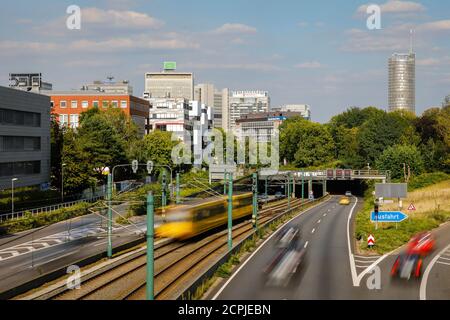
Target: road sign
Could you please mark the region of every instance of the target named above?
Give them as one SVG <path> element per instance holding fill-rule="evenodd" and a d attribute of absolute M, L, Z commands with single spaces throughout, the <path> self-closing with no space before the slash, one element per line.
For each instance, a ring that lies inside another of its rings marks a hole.
<path fill-rule="evenodd" d="M 133 160 L 132 163 L 132 169 L 135 174 L 137 173 L 139 164 L 138 160 Z"/>
<path fill-rule="evenodd" d="M 375 245 L 375 237 L 371 234 L 370 234 L 367 240 L 368 246 L 372 247 L 373 246 Z"/>
<path fill-rule="evenodd" d="M 153 163 L 152 161 L 148 161 L 147 164 L 147 170 L 149 175 L 152 173 L 154 164 Z"/>
<path fill-rule="evenodd" d="M 398 183 L 400 184 L 394 183 L 377 183 L 375 186 L 375 190 L 376 196 L 377 198 L 381 197 L 388 198 L 407 198 L 407 184 L 403 183 Z"/>
<path fill-rule="evenodd" d="M 408 211 L 416 211 L 416 208 L 412 202 L 408 209 Z"/>
<path fill-rule="evenodd" d="M 407 215 L 402 212 L 378 212 L 378 214 L 372 211 L 371 216 L 371 220 L 372 222 L 391 223 L 396 223 L 401 222 L 407 219 L 408 219 L 408 215 Z"/>

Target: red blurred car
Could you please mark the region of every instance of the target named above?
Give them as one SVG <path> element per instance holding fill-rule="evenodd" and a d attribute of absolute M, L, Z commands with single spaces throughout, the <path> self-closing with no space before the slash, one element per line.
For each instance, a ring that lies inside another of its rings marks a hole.
<path fill-rule="evenodd" d="M 435 244 L 435 240 L 433 235 L 429 232 L 423 232 L 411 238 L 411 239 L 407 245 L 406 251 L 399 256 L 395 261 L 392 267 L 391 272 L 391 277 L 397 277 L 405 279 L 409 279 L 413 277 L 417 279 L 421 277 L 422 271 L 423 258 L 427 256 L 434 250 Z"/>
<path fill-rule="evenodd" d="M 435 240 L 433 235 L 429 232 L 423 232 L 413 237 L 410 241 L 407 246 L 407 254 L 412 255 L 420 255 L 421 257 L 425 257 L 429 255 L 434 249 L 435 245 Z"/>

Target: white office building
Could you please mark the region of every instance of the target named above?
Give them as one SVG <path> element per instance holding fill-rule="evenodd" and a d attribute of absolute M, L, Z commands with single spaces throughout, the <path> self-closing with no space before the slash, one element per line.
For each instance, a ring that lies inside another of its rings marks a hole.
<path fill-rule="evenodd" d="M 189 118 L 190 114 L 190 107 L 188 99 L 179 98 L 175 99 L 161 98 L 156 98 L 154 99 L 149 99 L 151 105 L 150 109 L 149 122 L 147 128 L 149 132 L 156 130 L 172 132 L 176 134 L 177 138 L 185 143 L 190 143 L 191 139 L 189 133 L 192 132 L 192 124 Z"/>
<path fill-rule="evenodd" d="M 145 74 L 145 84 L 144 99 L 151 99 L 160 98 L 177 99 L 182 98 L 190 101 L 194 99 L 194 78 L 192 73 L 182 72 L 177 72 L 175 63 L 166 63 L 164 65 L 164 70 L 161 72 L 150 72 Z"/>
<path fill-rule="evenodd" d="M 415 62 L 416 56 L 412 51 L 407 54 L 393 54 L 389 60 L 389 89 L 388 95 L 389 111 L 402 110 L 406 110 L 415 113 Z"/>
<path fill-rule="evenodd" d="M 189 118 L 193 128 L 191 133 L 192 135 L 192 149 L 194 157 L 194 164 L 198 166 L 202 165 L 203 159 L 203 150 L 206 145 L 206 143 L 203 138 L 204 138 L 206 132 L 212 128 L 214 113 L 213 108 L 206 105 L 198 101 L 190 101 L 189 104 L 190 105 Z"/>
<path fill-rule="evenodd" d="M 269 112 L 270 108 L 270 99 L 268 91 L 232 91 L 229 100 L 229 104 L 228 125 L 229 129 L 236 134 L 235 130 L 236 128 L 236 121 L 246 115 L 253 113 Z"/>
<path fill-rule="evenodd" d="M 198 101 L 208 106 L 213 107 L 214 116 L 213 123 L 213 128 L 221 128 L 227 132 L 229 128 L 228 126 L 228 122 L 229 94 L 229 90 L 225 89 L 219 90 L 215 88 L 213 84 L 197 84 L 194 89 L 194 100 Z"/>

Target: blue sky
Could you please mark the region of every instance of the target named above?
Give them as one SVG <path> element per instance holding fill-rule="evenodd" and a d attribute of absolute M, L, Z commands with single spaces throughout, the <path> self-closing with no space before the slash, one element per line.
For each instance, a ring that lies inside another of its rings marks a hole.
<path fill-rule="evenodd" d="M 392 53 L 409 51 L 409 29 L 416 29 L 415 46 L 417 54 L 417 109 L 419 113 L 430 107 L 440 105 L 450 90 L 450 1 L 410 1 L 388 0 L 373 2 L 380 5 L 382 30 L 369 30 L 366 26 L 366 1 L 350 0 L 341 1 L 239 0 L 216 1 L 208 0 L 133 0 L 63 1 L 49 0 L 31 1 L 17 0 L 2 3 L 0 26 L 0 85 L 8 85 L 8 72 L 42 72 L 46 80 L 54 84 L 54 89 L 75 89 L 92 80 L 103 79 L 110 73 L 118 80 L 125 79 L 130 80 L 137 96 L 143 95 L 144 72 L 160 70 L 164 60 L 177 60 L 179 71 L 194 71 L 196 83 L 212 82 L 219 88 L 226 87 L 238 90 L 257 89 L 270 91 L 273 106 L 288 103 L 306 103 L 312 106 L 313 120 L 323 122 L 350 106 L 368 106 L 387 107 L 387 60 Z M 67 7 L 74 4 L 82 8 L 81 30 L 66 29 Z"/>

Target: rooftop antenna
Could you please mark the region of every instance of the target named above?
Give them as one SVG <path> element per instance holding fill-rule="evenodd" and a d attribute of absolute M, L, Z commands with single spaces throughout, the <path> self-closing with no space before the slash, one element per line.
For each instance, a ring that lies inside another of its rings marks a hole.
<path fill-rule="evenodd" d="M 114 78 L 114 76 L 110 75 L 108 75 L 107 78 L 109 80 L 109 84 L 110 83 L 114 82 L 112 81 Z"/>
<path fill-rule="evenodd" d="M 410 54 L 413 54 L 414 52 L 414 30 L 412 29 L 410 29 Z"/>

